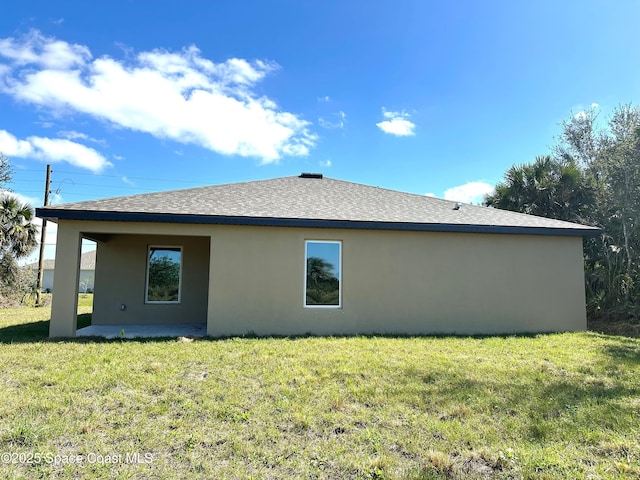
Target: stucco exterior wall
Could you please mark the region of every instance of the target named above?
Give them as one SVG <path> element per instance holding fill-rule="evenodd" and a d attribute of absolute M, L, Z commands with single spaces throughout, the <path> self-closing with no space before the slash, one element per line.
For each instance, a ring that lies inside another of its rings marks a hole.
<path fill-rule="evenodd" d="M 364 230 L 161 224 L 138 222 L 90 222 L 60 221 L 59 233 L 75 241 L 75 233 L 110 234 L 98 243 L 93 320 L 94 324 L 159 323 L 206 323 L 209 335 L 275 334 L 434 333 L 484 334 L 526 332 L 573 331 L 586 329 L 582 241 L 581 237 Z M 304 308 L 305 240 L 337 240 L 342 242 L 342 309 Z M 146 250 L 148 244 L 184 246 L 183 301 L 180 305 L 144 305 Z M 65 314 L 72 309 L 53 292 L 52 332 L 70 336 Z M 60 253 L 69 258 L 77 249 L 73 242 Z M 65 296 L 73 298 L 70 282 Z M 124 313 L 119 310 L 123 302 L 127 307 Z"/>
<path fill-rule="evenodd" d="M 407 333 L 495 333 L 585 330 L 586 322 L 581 238 L 569 237 L 382 231 L 301 229 L 247 227 L 218 227 L 212 239 L 212 273 L 209 287 L 210 295 L 208 332 L 212 335 L 256 334 Z M 303 308 L 305 240 L 342 240 L 342 266 L 342 309 Z"/>
<path fill-rule="evenodd" d="M 53 286 L 54 272 L 53 270 L 48 269 L 43 271 L 42 290 L 51 292 L 53 290 Z M 37 276 L 37 269 L 36 271 L 35 270 Z"/>
<path fill-rule="evenodd" d="M 79 292 L 83 293 L 88 290 L 93 290 L 94 286 L 95 270 L 80 270 L 79 279 Z M 53 291 L 54 275 L 54 270 L 50 269 L 43 270 L 42 291 Z"/>
<path fill-rule="evenodd" d="M 207 319 L 208 272 L 209 260 L 209 237 L 195 237 L 156 235 L 114 235 L 106 242 L 99 242 L 97 251 L 94 304 L 92 323 L 98 325 L 121 324 L 205 324 Z M 180 302 L 176 304 L 153 304 L 145 303 L 146 260 L 149 245 L 174 246 L 182 246 L 182 289 Z M 125 305 L 125 310 L 121 310 L 121 305 Z"/>

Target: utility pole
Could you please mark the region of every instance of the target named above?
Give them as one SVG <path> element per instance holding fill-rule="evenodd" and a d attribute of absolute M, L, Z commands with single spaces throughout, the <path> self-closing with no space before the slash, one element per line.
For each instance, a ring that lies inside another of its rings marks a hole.
<path fill-rule="evenodd" d="M 38 272 L 36 290 L 36 306 L 38 307 L 43 306 L 42 297 L 42 288 L 44 268 L 43 270 L 44 262 L 45 244 L 47 220 L 43 219 L 42 223 L 39 255 Z M 44 207 L 48 207 L 51 179 L 51 165 L 47 163 L 46 172 L 46 177 L 44 195 Z"/>

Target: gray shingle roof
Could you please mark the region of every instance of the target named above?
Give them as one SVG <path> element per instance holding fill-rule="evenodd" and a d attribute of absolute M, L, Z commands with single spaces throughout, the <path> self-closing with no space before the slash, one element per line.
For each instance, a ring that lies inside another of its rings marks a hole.
<path fill-rule="evenodd" d="M 392 229 L 556 234 L 565 235 L 590 235 L 599 232 L 595 228 L 571 223 L 480 206 L 465 205 L 455 210 L 456 202 L 327 178 L 303 178 L 295 176 L 258 181 L 219 185 L 64 204 L 37 209 L 37 216 L 53 220 L 64 219 L 152 221 L 186 223 L 217 223 L 332 227 L 345 228 L 377 228 Z"/>
<path fill-rule="evenodd" d="M 96 250 L 91 250 L 93 251 L 86 252 L 81 255 L 81 259 L 80 270 L 95 270 Z M 45 259 L 43 263 L 43 270 L 53 270 L 55 267 L 55 259 Z M 38 269 L 38 262 L 34 262 L 27 265 L 27 267 L 34 269 Z"/>

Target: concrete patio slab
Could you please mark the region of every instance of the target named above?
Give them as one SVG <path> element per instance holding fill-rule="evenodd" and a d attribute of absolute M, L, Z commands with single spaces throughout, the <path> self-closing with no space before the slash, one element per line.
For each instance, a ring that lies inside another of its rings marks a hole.
<path fill-rule="evenodd" d="M 202 337 L 206 335 L 206 325 L 92 325 L 76 330 L 76 336 L 100 336 L 109 339 L 118 338 L 163 337 Z"/>

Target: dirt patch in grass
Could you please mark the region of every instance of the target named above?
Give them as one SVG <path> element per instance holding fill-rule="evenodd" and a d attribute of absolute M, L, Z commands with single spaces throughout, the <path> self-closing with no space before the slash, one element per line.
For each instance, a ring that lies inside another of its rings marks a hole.
<path fill-rule="evenodd" d="M 592 313 L 588 315 L 588 330 L 596 332 L 611 335 L 618 335 L 636 338 L 640 338 L 640 306 L 626 306 L 605 311 Z"/>
<path fill-rule="evenodd" d="M 609 335 L 617 335 L 635 338 L 640 338 L 640 323 L 634 323 L 622 321 L 598 320 L 589 320 L 588 325 L 588 330 Z"/>

